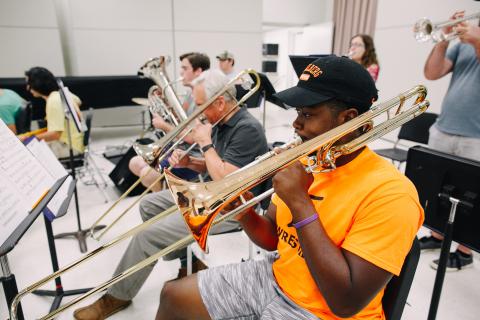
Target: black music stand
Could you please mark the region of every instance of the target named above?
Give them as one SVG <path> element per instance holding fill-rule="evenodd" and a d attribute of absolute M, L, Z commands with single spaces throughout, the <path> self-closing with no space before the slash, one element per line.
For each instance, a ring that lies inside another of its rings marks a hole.
<path fill-rule="evenodd" d="M 422 147 L 416 146 L 408 151 L 407 164 L 405 173 L 415 185 L 419 193 L 420 200 L 425 210 L 425 226 L 444 235 L 429 312 L 427 320 L 434 320 L 436 317 L 446 270 L 446 265 L 448 260 L 452 239 L 480 253 L 480 238 L 477 233 L 480 225 L 480 216 L 473 213 L 478 213 L 480 209 L 480 184 L 480 162 L 459 157 Z"/>
<path fill-rule="evenodd" d="M 69 165 L 71 170 L 71 174 L 75 185 L 76 183 L 75 166 L 72 146 L 71 133 L 70 118 L 72 118 L 77 131 L 82 132 L 82 125 L 78 117 L 75 109 L 73 105 L 71 105 L 69 97 L 67 97 L 65 89 L 61 80 L 58 79 L 57 82 L 59 87 L 59 91 L 64 108 L 65 115 L 67 126 L 68 145 L 69 147 Z M 87 252 L 86 236 L 90 234 L 90 230 L 83 230 L 81 226 L 79 203 L 76 186 L 75 186 L 74 191 L 75 204 L 77 223 L 77 231 L 62 233 L 54 236 L 55 239 L 60 239 L 68 237 L 75 237 L 79 243 L 80 251 L 82 253 Z M 95 231 L 105 228 L 104 224 L 95 227 Z"/>
<path fill-rule="evenodd" d="M 59 270 L 58 261 L 52 226 L 52 219 L 61 217 L 67 213 L 68 207 L 76 188 L 75 180 L 73 179 L 70 184 L 67 197 L 62 204 L 56 216 L 51 216 L 48 209 L 44 209 L 44 219 L 49 249 L 51 258 L 53 273 Z M 70 290 L 64 290 L 63 287 L 60 276 L 55 279 L 55 290 L 35 290 L 33 293 L 40 296 L 49 296 L 54 297 L 54 301 L 53 301 L 49 312 L 56 310 L 60 305 L 63 297 L 68 296 L 82 294 L 88 292 L 91 288 L 76 289 Z"/>
<path fill-rule="evenodd" d="M 10 309 L 14 298 L 18 294 L 18 290 L 14 274 L 10 270 L 8 262 L 7 255 L 13 249 L 46 206 L 56 193 L 67 178 L 66 176 L 57 180 L 57 181 L 46 195 L 11 234 L 0 247 L 0 263 L 2 274 L 0 280 L 2 283 L 8 308 Z M 24 318 L 23 311 L 19 303 L 17 315 L 19 320 L 23 320 Z"/>

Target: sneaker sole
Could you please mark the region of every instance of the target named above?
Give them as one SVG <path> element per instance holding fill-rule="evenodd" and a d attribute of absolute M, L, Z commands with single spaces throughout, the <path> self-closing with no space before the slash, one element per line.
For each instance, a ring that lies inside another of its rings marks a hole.
<path fill-rule="evenodd" d="M 455 268 L 446 268 L 446 272 L 457 272 L 466 269 L 471 268 L 473 267 L 473 263 L 471 263 L 464 266 L 463 265 L 461 269 Z M 430 267 L 435 270 L 439 269 L 438 268 L 438 265 L 432 261 L 431 263 L 430 261 Z"/>

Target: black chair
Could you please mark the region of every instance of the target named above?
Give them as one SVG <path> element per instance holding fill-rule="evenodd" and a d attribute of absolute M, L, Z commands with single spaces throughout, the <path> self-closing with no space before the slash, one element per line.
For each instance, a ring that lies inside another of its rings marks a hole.
<path fill-rule="evenodd" d="M 29 101 L 26 105 L 22 106 L 15 116 L 15 124 L 17 132 L 17 134 L 20 134 L 25 133 L 31 131 L 31 110 L 32 106 L 30 102 Z"/>
<path fill-rule="evenodd" d="M 437 114 L 425 112 L 414 119 L 404 124 L 401 128 L 399 132 L 397 140 L 392 148 L 375 150 L 374 151 L 381 156 L 391 159 L 393 162 L 397 161 L 399 166 L 407 160 L 407 156 L 408 150 L 398 148 L 399 140 L 406 140 L 416 142 L 423 144 L 427 144 L 429 137 L 429 128 L 433 125 L 437 118 Z"/>
<path fill-rule="evenodd" d="M 405 260 L 400 274 L 398 277 L 394 276 L 387 285 L 384 294 L 382 301 L 383 307 L 387 320 L 400 320 L 402 315 L 413 280 L 420 256 L 420 248 L 418 239 L 415 238 L 410 251 Z"/>

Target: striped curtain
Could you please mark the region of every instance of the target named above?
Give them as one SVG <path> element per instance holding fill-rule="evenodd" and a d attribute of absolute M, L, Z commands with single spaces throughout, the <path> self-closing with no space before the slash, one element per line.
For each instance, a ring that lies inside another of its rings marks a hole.
<path fill-rule="evenodd" d="M 333 15 L 334 31 L 333 44 L 332 46 L 334 55 L 347 55 L 351 37 L 360 33 L 370 35 L 373 39 L 375 30 L 377 7 L 377 0 L 334 0 L 334 10 Z"/>

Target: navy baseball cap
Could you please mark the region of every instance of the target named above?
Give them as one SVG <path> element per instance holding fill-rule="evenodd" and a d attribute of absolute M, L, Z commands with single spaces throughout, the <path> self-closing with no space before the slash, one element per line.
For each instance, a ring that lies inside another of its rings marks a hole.
<path fill-rule="evenodd" d="M 308 65 L 300 76 L 296 86 L 273 95 L 289 107 L 299 108 L 304 107 L 311 107 L 333 99 L 342 101 L 358 109 L 359 113 L 367 112 L 374 101 L 378 99 L 378 91 L 372 78 L 367 70 L 362 66 L 356 62 L 346 57 L 340 57 L 334 55 L 318 58 Z"/>

